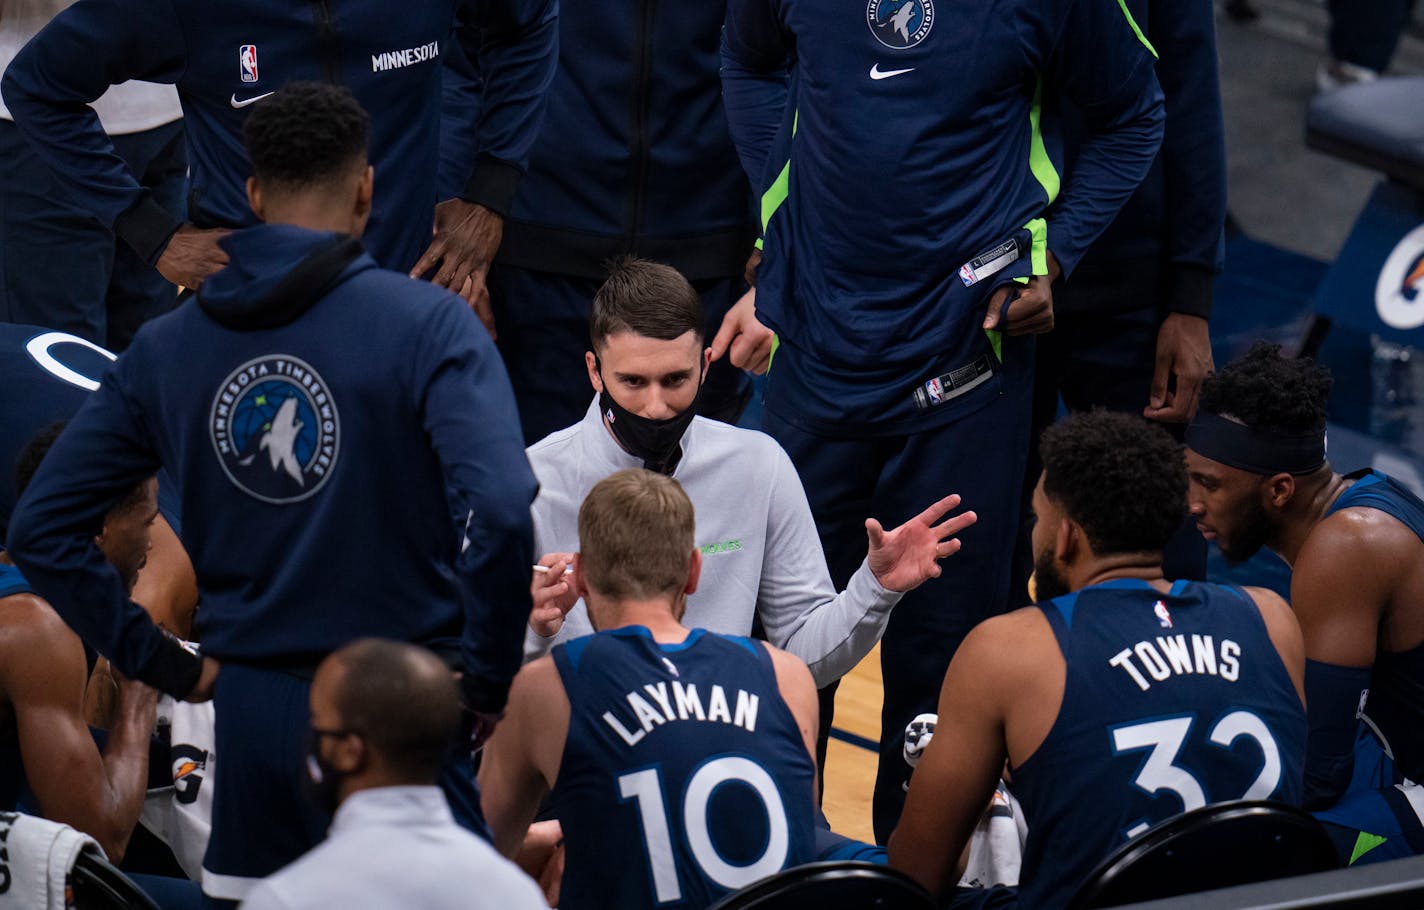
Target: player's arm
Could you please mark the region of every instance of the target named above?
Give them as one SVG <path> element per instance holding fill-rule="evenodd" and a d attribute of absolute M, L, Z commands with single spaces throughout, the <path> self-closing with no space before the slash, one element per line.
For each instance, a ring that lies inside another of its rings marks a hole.
<path fill-rule="evenodd" d="M 204 670 L 204 661 L 161 632 L 144 609 L 129 599 L 124 583 L 95 542 L 110 508 L 134 486 L 155 474 L 160 463 L 150 444 L 141 410 L 124 389 L 146 361 L 142 351 L 132 351 L 111 368 L 98 390 L 89 396 L 44 459 L 14 511 L 8 534 L 9 554 L 30 583 L 72 629 L 112 662 L 121 673 L 181 699 L 193 692 Z"/>
<path fill-rule="evenodd" d="M 1070 275 L 1087 249 L 1112 220 L 1149 171 L 1160 147 L 1164 126 L 1164 102 L 1154 71 L 1155 55 L 1133 21 L 1125 4 L 1110 2 L 1079 2 L 1069 5 L 1043 78 L 1044 85 L 1060 87 L 1082 112 L 1090 132 L 1049 219 L 1047 243 L 1065 277 Z"/>
<path fill-rule="evenodd" d="M 1214 10 L 1212 3 L 1156 0 L 1150 4 L 1149 38 L 1161 56 L 1155 68 L 1165 101 L 1165 126 L 1161 154 L 1166 180 L 1166 205 L 1170 213 L 1168 247 L 1170 266 L 1166 305 L 1170 312 L 1207 319 L 1211 313 L 1213 276 L 1221 269 L 1223 227 L 1226 213 L 1226 157 Z"/>
<path fill-rule="evenodd" d="M 158 624 L 182 638 L 191 638 L 193 621 L 199 598 L 195 572 L 188 554 L 167 519 L 159 513 L 150 529 L 151 543 L 146 562 L 140 573 L 132 595 L 134 601 L 144 606 Z"/>
<path fill-rule="evenodd" d="M 959 859 L 998 782 L 1006 757 L 1003 698 L 1020 687 L 1003 671 L 1004 656 L 1022 651 L 1022 641 L 1013 631 L 1016 625 L 1011 615 L 986 621 L 970 632 L 954 656 L 942 686 L 935 734 L 915 769 L 898 826 L 888 842 L 889 864 L 909 874 L 938 897 L 949 893 L 957 881 Z"/>
<path fill-rule="evenodd" d="M 792 38 L 781 26 L 774 0 L 728 0 L 721 48 L 723 100 L 733 141 L 753 187 L 759 191 L 770 184 L 772 178 L 766 175 L 768 154 L 783 123 L 789 92 Z"/>
<path fill-rule="evenodd" d="M 827 685 L 851 670 L 874 646 L 883 633 L 892 608 L 903 596 L 882 586 L 864 563 L 852 577 L 846 591 L 838 594 L 833 585 L 804 489 L 788 456 L 775 444 L 767 469 L 772 471 L 764 556 L 757 595 L 757 609 L 768 641 L 805 662 L 819 687 Z"/>
<path fill-rule="evenodd" d="M 819 701 L 816 685 L 806 664 L 797 657 L 768 644 L 763 643 L 771 657 L 779 691 L 797 723 L 814 767 L 816 760 L 816 748 L 819 729 Z M 819 792 L 818 785 L 815 792 Z"/>
<path fill-rule="evenodd" d="M 946 497 L 896 528 L 886 532 L 875 519 L 867 519 L 867 557 L 841 593 L 835 593 L 804 490 L 789 457 L 776 446 L 770 464 L 773 471 L 764 556 L 758 594 L 758 612 L 769 641 L 789 651 L 807 663 L 818 686 L 826 686 L 851 670 L 880 641 L 891 610 L 904 594 L 941 573 L 939 561 L 956 553 L 960 545 L 955 535 L 978 520 L 972 511 L 943 517 L 960 504 L 958 495 Z"/>
<path fill-rule="evenodd" d="M 524 451 L 512 388 L 494 345 L 469 309 L 451 300 L 434 305 L 416 357 L 412 359 L 414 402 L 440 464 L 451 501 L 450 514 L 469 518 L 457 531 L 468 543 L 455 562 L 464 608 L 462 697 L 468 710 L 494 715 L 504 707 L 510 684 L 522 662 L 524 635 L 531 609 L 529 565 L 533 562 L 533 536 L 530 508 L 538 487 Z"/>
<path fill-rule="evenodd" d="M 511 687 L 508 712 L 483 752 L 479 775 L 482 809 L 493 834 L 495 847 L 504 857 L 515 858 L 542 799 L 556 780 L 569 725 L 570 705 L 552 658 L 546 656 L 523 667 Z"/>
<path fill-rule="evenodd" d="M 1330 805 L 1345 790 L 1351 777 L 1358 708 L 1370 682 L 1382 618 L 1394 573 L 1381 569 L 1399 558 L 1408 559 L 1408 551 L 1397 547 L 1389 528 L 1370 522 L 1371 512 L 1347 509 L 1325 519 L 1316 527 L 1294 561 L 1290 599 L 1302 633 L 1306 661 L 1305 690 L 1309 730 L 1305 774 L 1305 805 L 1311 809 Z"/>
<path fill-rule="evenodd" d="M 433 240 L 409 272 L 419 278 L 434 269 L 431 281 L 464 297 L 475 309 L 492 335 L 495 328 L 486 285 L 487 273 L 502 240 L 503 220 L 512 208 L 518 182 L 524 171 L 542 122 L 546 95 L 557 65 L 558 43 L 557 0 L 497 0 L 460 3 L 453 31 L 469 61 L 478 67 L 481 84 L 475 161 L 466 163 L 468 178 L 458 197 L 435 206 Z M 458 95 L 447 99 L 458 104 Z"/>
<path fill-rule="evenodd" d="M 7 621 L 2 643 L 4 685 L 15 713 L 25 776 L 45 818 L 73 826 L 95 838 L 112 861 L 120 860 L 141 814 L 147 781 L 150 736 L 155 722 L 156 691 L 140 683 L 125 680 L 118 686 L 117 705 L 105 752 L 101 756 L 81 713 L 87 671 L 81 642 L 40 599 L 25 595 L 7 601 Z"/>
<path fill-rule="evenodd" d="M 1305 705 L 1305 647 L 1299 623 L 1289 604 L 1272 590 L 1258 587 L 1248 587 L 1243 590 L 1255 602 L 1272 642 L 1284 665 L 1301 702 Z"/>
<path fill-rule="evenodd" d="M 113 85 L 132 79 L 171 83 L 181 78 L 186 66 L 180 21 L 169 0 L 82 0 L 57 14 L 15 57 L 3 75 L 3 98 L 18 128 L 72 194 L 102 223 L 111 227 L 145 262 L 155 263 L 181 222 L 168 213 L 136 179 L 105 133 L 94 111 L 88 105 Z"/>
<path fill-rule="evenodd" d="M 477 64 L 482 86 L 478 129 L 479 149 L 461 198 L 506 216 L 512 206 L 518 180 L 523 173 L 543 120 L 546 95 L 558 65 L 558 0 L 497 0 L 465 3 L 456 24 L 456 35 L 470 63 Z"/>

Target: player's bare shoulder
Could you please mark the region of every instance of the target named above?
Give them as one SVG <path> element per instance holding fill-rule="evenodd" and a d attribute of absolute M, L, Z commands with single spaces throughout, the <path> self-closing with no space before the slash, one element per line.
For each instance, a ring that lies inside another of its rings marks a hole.
<path fill-rule="evenodd" d="M 1374 508 L 1359 506 L 1339 509 L 1321 520 L 1311 531 L 1297 559 L 1297 566 L 1317 561 L 1341 566 L 1352 563 L 1379 571 L 1389 561 L 1399 559 L 1417 559 L 1424 546 L 1415 532 L 1392 515 Z"/>
<path fill-rule="evenodd" d="M 986 690 L 1004 693 L 1020 693 L 1037 684 L 1056 680 L 1061 687 L 1064 663 L 1051 626 L 1040 606 L 1027 606 L 983 621 L 969 632 L 954 659 L 960 673 L 982 681 Z"/>

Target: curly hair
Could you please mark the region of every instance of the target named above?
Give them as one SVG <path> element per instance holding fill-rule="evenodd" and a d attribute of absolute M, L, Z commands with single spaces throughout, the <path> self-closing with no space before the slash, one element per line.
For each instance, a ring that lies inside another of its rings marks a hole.
<path fill-rule="evenodd" d="M 60 437 L 67 425 L 67 421 L 60 421 L 48 425 L 39 430 L 25 445 L 16 459 L 15 472 L 15 485 L 17 498 L 23 494 L 29 486 L 43 461 Z M 143 484 L 138 484 L 122 496 L 111 509 L 111 513 L 120 513 L 136 506 L 143 501 L 145 491 Z"/>
<path fill-rule="evenodd" d="M 1201 390 L 1200 407 L 1208 412 L 1237 419 L 1253 429 L 1295 434 L 1325 429 L 1327 403 L 1333 383 L 1330 373 L 1309 358 L 1293 359 L 1282 357 L 1279 347 L 1260 340 L 1245 354 L 1205 380 Z"/>
<path fill-rule="evenodd" d="M 1103 411 L 1074 414 L 1045 430 L 1039 447 L 1044 467 L 1044 493 L 1064 509 L 1069 517 L 1083 527 L 1095 554 L 1159 552 L 1182 523 L 1187 511 L 1187 482 L 1182 447 L 1164 430 L 1137 416 Z"/>
<path fill-rule="evenodd" d="M 344 173 L 366 153 L 369 134 L 369 117 L 347 88 L 312 82 L 295 82 L 285 86 L 255 105 L 243 125 L 243 139 L 257 179 L 297 187 L 304 187 Z"/>

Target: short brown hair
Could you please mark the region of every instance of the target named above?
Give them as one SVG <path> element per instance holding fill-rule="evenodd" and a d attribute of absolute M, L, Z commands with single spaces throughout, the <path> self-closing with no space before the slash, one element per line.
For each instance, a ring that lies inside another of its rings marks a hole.
<path fill-rule="evenodd" d="M 594 351 L 602 350 L 609 336 L 625 331 L 658 340 L 675 340 L 690 331 L 700 340 L 704 333 L 700 296 L 684 276 L 672 267 L 634 257 L 626 257 L 615 262 L 609 276 L 595 294 L 591 313 L 590 336 Z"/>
<path fill-rule="evenodd" d="M 618 471 L 596 484 L 583 501 L 579 513 L 580 564 L 588 586 L 603 595 L 615 599 L 644 598 L 679 594 L 686 582 L 694 543 L 694 508 L 680 484 L 674 479 L 638 467 Z"/>

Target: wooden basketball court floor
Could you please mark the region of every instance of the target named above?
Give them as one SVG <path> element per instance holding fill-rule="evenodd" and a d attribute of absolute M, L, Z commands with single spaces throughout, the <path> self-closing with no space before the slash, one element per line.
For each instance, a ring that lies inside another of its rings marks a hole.
<path fill-rule="evenodd" d="M 867 842 L 874 842 L 871 818 L 872 795 L 877 763 L 882 693 L 879 649 L 877 645 L 842 681 L 837 694 L 833 728 L 823 772 L 824 782 L 823 808 L 834 832 Z"/>

